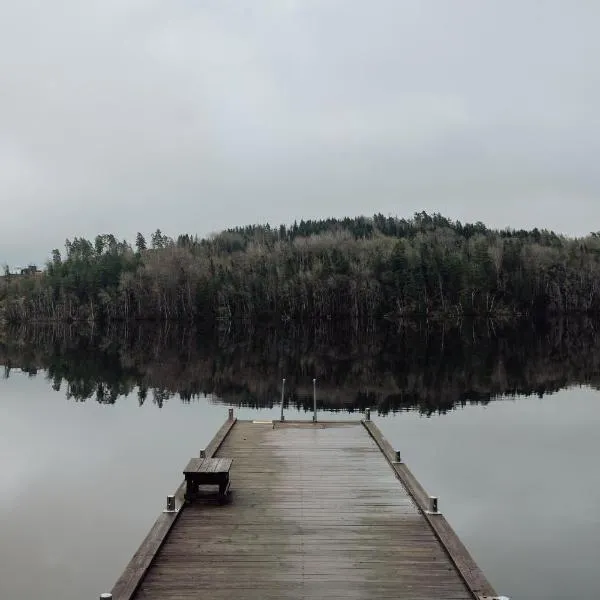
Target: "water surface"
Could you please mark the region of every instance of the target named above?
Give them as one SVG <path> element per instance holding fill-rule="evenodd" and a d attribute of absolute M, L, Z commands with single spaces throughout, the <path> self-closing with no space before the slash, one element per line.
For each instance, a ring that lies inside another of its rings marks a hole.
<path fill-rule="evenodd" d="M 12 372 L 10 379 L 0 381 L 0 454 L 4 462 L 0 480 L 0 598 L 52 597 L 69 600 L 92 597 L 110 588 L 162 508 L 165 496 L 177 487 L 185 460 L 206 445 L 226 416 L 226 407 L 207 398 L 188 403 L 167 400 L 161 408 L 151 402 L 140 407 L 135 392 L 113 405 L 74 402 L 50 389 L 45 379 Z M 600 479 L 595 459 L 600 454 L 600 392 L 575 387 L 549 396 L 498 400 L 488 406 L 472 405 L 445 414 L 425 417 L 412 410 L 374 419 L 429 491 L 440 496 L 440 507 L 499 592 L 515 598 L 596 598 L 600 596 L 596 567 L 600 560 Z M 236 410 L 241 418 L 275 418 L 280 408 Z M 295 416 L 310 417 L 302 411 Z"/>
<path fill-rule="evenodd" d="M 288 417 L 311 418 L 312 380 L 316 377 L 321 418 L 356 418 L 368 405 L 376 422 L 429 492 L 440 497 L 440 507 L 499 593 L 515 599 L 599 599 L 600 581 L 596 573 L 600 558 L 600 471 L 596 464 L 600 451 L 600 334 L 600 326 L 578 322 L 515 330 L 488 323 L 449 328 L 418 324 L 401 329 L 356 336 L 344 329 L 293 333 L 247 331 L 239 338 L 226 333 L 214 339 L 176 328 L 75 334 L 71 329 L 20 331 L 0 341 L 0 364 L 5 366 L 0 389 L 0 598 L 31 600 L 39 597 L 72 600 L 97 596 L 111 588 L 181 479 L 181 468 L 207 444 L 225 419 L 230 405 L 240 418 L 266 419 L 280 416 L 281 379 L 286 376 L 285 411 Z"/>

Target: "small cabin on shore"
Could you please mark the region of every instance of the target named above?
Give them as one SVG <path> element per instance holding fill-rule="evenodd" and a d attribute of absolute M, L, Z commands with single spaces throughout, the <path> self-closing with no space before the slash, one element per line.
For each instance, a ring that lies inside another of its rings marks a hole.
<path fill-rule="evenodd" d="M 38 269 L 37 265 L 32 264 L 25 267 L 18 267 L 14 268 L 4 269 L 0 273 L 0 278 L 4 278 L 9 277 L 9 278 L 16 277 L 37 276 L 42 275 L 42 270 Z"/>

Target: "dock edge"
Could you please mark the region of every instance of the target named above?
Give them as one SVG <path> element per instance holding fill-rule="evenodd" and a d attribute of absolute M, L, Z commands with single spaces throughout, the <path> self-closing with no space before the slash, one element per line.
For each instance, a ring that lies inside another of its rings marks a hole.
<path fill-rule="evenodd" d="M 179 516 L 184 505 L 185 482 L 181 482 L 175 493 L 175 506 L 180 509 L 175 512 L 163 512 L 157 519 L 142 543 L 115 584 L 111 593 L 114 600 L 131 600 L 145 576 L 152 562 Z M 221 427 L 204 451 L 206 458 L 212 458 L 220 448 L 237 421 L 230 409 L 228 420 Z"/>
<path fill-rule="evenodd" d="M 442 514 L 430 512 L 429 496 L 404 462 L 396 462 L 396 452 L 376 425 L 371 420 L 361 420 L 362 424 L 375 442 L 400 481 L 405 487 L 426 520 L 470 592 L 475 599 L 494 598 L 498 597 L 495 591 L 460 539 Z"/>

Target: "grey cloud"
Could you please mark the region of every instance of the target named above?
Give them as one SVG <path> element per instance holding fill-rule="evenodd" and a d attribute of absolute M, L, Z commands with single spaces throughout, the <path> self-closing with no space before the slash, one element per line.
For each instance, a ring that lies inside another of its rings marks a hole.
<path fill-rule="evenodd" d="M 353 3 L 336 0 L 258 0 L 252 3 L 132 0 L 36 2 L 0 0 L 0 260 L 15 264 L 41 260 L 67 237 L 109 231 L 131 239 L 137 230 L 191 231 L 202 235 L 224 227 L 260 221 L 291 222 L 295 219 L 374 213 L 408 215 L 417 210 L 436 210 L 459 220 L 482 220 L 494 226 L 547 227 L 575 235 L 598 229 L 600 180 L 594 163 L 600 146 L 600 74 L 592 62 L 600 49 L 597 37 L 600 9 L 594 2 L 512 1 L 441 3 L 432 0 Z"/>

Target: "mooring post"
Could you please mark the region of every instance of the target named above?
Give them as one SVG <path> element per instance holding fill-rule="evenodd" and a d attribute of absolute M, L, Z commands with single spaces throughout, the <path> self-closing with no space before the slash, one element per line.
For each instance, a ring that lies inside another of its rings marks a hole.
<path fill-rule="evenodd" d="M 401 457 L 401 452 L 398 450 L 396 450 L 395 453 L 395 461 L 396 463 L 400 463 L 402 462 Z"/>
<path fill-rule="evenodd" d="M 313 422 L 317 422 L 317 409 L 316 388 L 316 378 L 314 378 L 313 381 L 313 405 L 314 410 L 313 417 Z"/>
<path fill-rule="evenodd" d="M 234 416 L 234 412 L 233 408 L 229 408 L 228 414 L 228 418 L 230 421 L 233 420 Z"/>
<path fill-rule="evenodd" d="M 432 514 L 437 514 L 438 512 L 438 498 L 434 496 L 430 496 L 429 499 L 429 510 L 428 512 Z"/>
<path fill-rule="evenodd" d="M 285 386 L 286 380 L 284 377 L 282 380 L 281 401 L 281 416 L 280 420 L 283 422 L 285 420 L 284 413 L 284 404 Z"/>
<path fill-rule="evenodd" d="M 370 421 L 370 408 L 366 408 L 365 417 L 365 419 L 367 422 Z"/>
<path fill-rule="evenodd" d="M 199 457 L 202 458 L 206 458 L 206 452 L 203 448 L 203 450 L 200 450 Z"/>
<path fill-rule="evenodd" d="M 173 495 L 168 495 L 167 497 L 166 508 L 166 512 L 176 512 L 175 505 L 175 496 Z"/>

